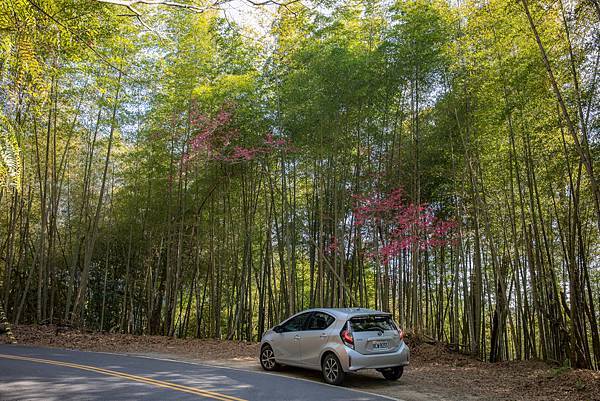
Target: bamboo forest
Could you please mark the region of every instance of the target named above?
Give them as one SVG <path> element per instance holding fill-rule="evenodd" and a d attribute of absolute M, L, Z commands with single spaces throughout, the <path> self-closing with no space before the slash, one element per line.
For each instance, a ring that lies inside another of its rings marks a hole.
<path fill-rule="evenodd" d="M 401 327 L 488 362 L 539 359 L 578 368 L 600 369 L 600 1 L 587 0 L 0 0 L 0 302 L 12 324 L 67 324 L 96 331 L 187 338 L 258 341 L 266 330 L 294 313 L 313 307 L 363 307 L 390 312 Z"/>

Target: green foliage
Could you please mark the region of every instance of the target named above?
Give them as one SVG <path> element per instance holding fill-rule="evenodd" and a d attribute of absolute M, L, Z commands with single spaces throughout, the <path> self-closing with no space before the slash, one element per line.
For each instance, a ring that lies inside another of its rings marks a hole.
<path fill-rule="evenodd" d="M 17 140 L 16 134 L 13 127 L 10 123 L 7 118 L 0 114 L 0 186 L 15 187 L 19 192 L 21 188 L 21 166 L 20 149 Z"/>
<path fill-rule="evenodd" d="M 577 341 L 586 344 L 571 349 L 593 350 L 593 296 L 600 287 L 597 223 L 590 183 L 572 136 L 568 133 L 522 3 L 498 0 L 451 3 L 436 0 L 384 1 L 328 1 L 313 9 L 296 3 L 276 9 L 267 38 L 248 38 L 248 32 L 213 9 L 200 13 L 166 6 L 138 5 L 142 20 L 157 31 L 151 32 L 121 6 L 93 1 L 57 0 L 0 2 L 0 176 L 2 188 L 15 187 L 21 192 L 1 191 L 0 242 L 5 245 L 0 263 L 4 296 L 13 314 L 30 321 L 68 312 L 79 288 L 84 262 L 89 258 L 90 280 L 81 318 L 89 327 L 108 327 L 123 331 L 252 339 L 286 315 L 308 306 L 367 306 L 390 310 L 402 324 L 455 344 L 470 344 L 479 356 L 569 358 L 562 344 Z M 598 164 L 597 47 L 597 18 L 591 5 L 535 2 L 530 8 L 559 87 L 582 142 L 588 140 L 595 171 Z M 367 256 L 370 240 L 385 245 L 394 221 L 376 221 L 372 227 L 357 228 L 353 211 L 357 194 L 384 194 L 395 188 L 405 188 L 404 201 L 430 204 L 438 217 L 459 222 L 455 240 L 437 249 L 406 249 L 388 264 Z M 232 134 L 224 148 L 243 156 L 238 158 L 193 156 L 194 139 L 211 128 Z M 104 162 L 108 160 L 106 188 L 101 197 Z M 113 143 L 107 160 L 109 137 Z"/>

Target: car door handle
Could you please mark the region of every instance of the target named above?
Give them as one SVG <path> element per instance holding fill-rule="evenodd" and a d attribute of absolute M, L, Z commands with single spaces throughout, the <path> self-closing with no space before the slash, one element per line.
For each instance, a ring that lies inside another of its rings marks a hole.
<path fill-rule="evenodd" d="M 294 337 L 294 341 L 295 340 L 297 341 L 301 339 L 301 336 L 297 335 L 295 335 Z"/>
<path fill-rule="evenodd" d="M 319 336 L 322 338 L 326 338 L 328 335 L 325 333 L 323 333 Z"/>

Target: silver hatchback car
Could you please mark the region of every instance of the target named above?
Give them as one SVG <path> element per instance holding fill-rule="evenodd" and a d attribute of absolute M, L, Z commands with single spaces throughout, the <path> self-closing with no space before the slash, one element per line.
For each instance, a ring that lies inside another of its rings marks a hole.
<path fill-rule="evenodd" d="M 275 370 L 282 365 L 290 365 L 322 371 L 325 382 L 337 385 L 342 383 L 346 373 L 366 369 L 377 369 L 387 380 L 396 380 L 402 376 L 404 366 L 409 365 L 409 349 L 403 341 L 403 332 L 393 320 L 391 314 L 363 308 L 318 308 L 300 312 L 264 333 L 261 341 L 260 362 L 263 368 L 268 371 Z"/>

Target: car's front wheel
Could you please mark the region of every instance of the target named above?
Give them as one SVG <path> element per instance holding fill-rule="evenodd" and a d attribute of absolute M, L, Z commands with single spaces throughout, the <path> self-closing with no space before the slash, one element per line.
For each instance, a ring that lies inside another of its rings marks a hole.
<path fill-rule="evenodd" d="M 382 369 L 380 371 L 386 380 L 397 380 L 402 376 L 403 372 L 403 366 L 399 366 L 397 367 Z"/>
<path fill-rule="evenodd" d="M 281 366 L 276 362 L 273 350 L 270 345 L 264 345 L 261 350 L 260 358 L 260 362 L 263 369 L 267 371 L 271 371 L 276 370 Z"/>
<path fill-rule="evenodd" d="M 323 359 L 322 366 L 322 372 L 324 380 L 326 383 L 334 385 L 339 385 L 343 382 L 345 375 L 340 362 L 338 358 L 334 354 L 330 353 Z"/>

